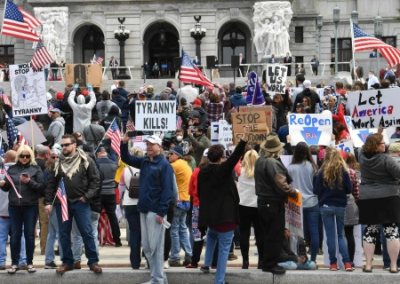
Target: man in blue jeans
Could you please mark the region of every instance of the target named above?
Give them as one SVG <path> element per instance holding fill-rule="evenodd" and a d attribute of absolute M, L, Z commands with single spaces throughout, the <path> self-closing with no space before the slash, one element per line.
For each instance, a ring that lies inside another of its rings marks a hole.
<path fill-rule="evenodd" d="M 99 261 L 92 229 L 91 218 L 91 212 L 89 202 L 95 196 L 100 185 L 100 176 L 94 161 L 84 153 L 82 149 L 78 148 L 75 138 L 71 135 L 63 135 L 61 142 L 62 152 L 50 171 L 44 202 L 46 212 L 50 214 L 52 210 L 52 206 L 59 184 L 62 178 L 64 183 L 67 197 L 68 219 L 63 222 L 61 204 L 56 204 L 55 207 L 59 225 L 60 237 L 60 244 L 63 252 L 62 261 L 62 265 L 55 271 L 59 274 L 63 274 L 66 272 L 74 269 L 74 260 L 71 247 L 71 240 L 72 220 L 75 218 L 78 228 L 81 233 L 85 246 L 85 251 L 88 261 L 88 265 L 94 273 L 102 273 L 102 269 L 98 264 Z"/>

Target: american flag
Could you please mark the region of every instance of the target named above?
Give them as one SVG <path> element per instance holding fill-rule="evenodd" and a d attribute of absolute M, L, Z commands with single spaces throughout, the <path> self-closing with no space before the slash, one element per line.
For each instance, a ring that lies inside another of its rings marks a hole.
<path fill-rule="evenodd" d="M 3 150 L 4 146 L 3 148 L 2 138 L 0 141 L 0 155 L 3 159 L 4 157 L 4 148 Z"/>
<path fill-rule="evenodd" d="M 15 187 L 15 186 L 12 180 L 4 166 L 4 165 L 3 163 L 0 173 L 4 175 L 9 182 L 13 188 L 18 198 L 22 198 L 22 197 L 19 193 Z"/>
<path fill-rule="evenodd" d="M 28 145 L 28 141 L 24 138 L 22 134 L 20 134 L 19 137 L 19 141 L 20 145 Z"/>
<path fill-rule="evenodd" d="M 2 92 L 0 95 L 0 98 L 3 99 L 4 104 L 9 106 L 12 107 L 11 103 L 8 96 Z"/>
<path fill-rule="evenodd" d="M 14 144 L 17 140 L 18 136 L 18 131 L 11 119 L 6 115 L 6 128 L 7 132 L 9 149 L 13 149 L 12 148 Z"/>
<path fill-rule="evenodd" d="M 114 119 L 107 131 L 105 136 L 111 139 L 111 147 L 118 156 L 120 156 L 120 150 L 121 134 L 120 130 L 115 120 L 116 119 Z"/>
<path fill-rule="evenodd" d="M 10 1 L 6 0 L 6 5 L 1 34 L 37 42 L 39 41 L 39 37 L 34 29 L 42 24 L 40 21 L 27 12 Z"/>
<path fill-rule="evenodd" d="M 354 37 L 353 40 L 354 48 L 354 52 L 377 49 L 387 61 L 390 66 L 396 65 L 400 63 L 400 50 L 392 46 L 387 44 L 381 40 L 364 32 L 357 24 L 353 24 L 353 33 Z"/>
<path fill-rule="evenodd" d="M 102 64 L 103 60 L 103 58 L 102 57 L 98 57 L 95 55 L 94 55 L 92 63 L 95 64 Z"/>
<path fill-rule="evenodd" d="M 205 77 L 198 67 L 194 64 L 190 58 L 187 53 L 182 50 L 182 59 L 180 73 L 180 81 L 193 83 L 201 85 L 208 87 L 213 88 L 213 84 L 209 79 Z"/>
<path fill-rule="evenodd" d="M 62 221 L 64 222 L 68 220 L 69 218 L 68 209 L 68 205 L 66 192 L 65 187 L 63 180 L 63 178 L 62 177 L 56 194 L 56 195 L 59 200 L 61 204 Z"/>
<path fill-rule="evenodd" d="M 142 88 L 141 90 L 140 88 L 139 94 L 142 94 L 146 92 L 146 84 L 144 84 Z"/>
<path fill-rule="evenodd" d="M 52 104 L 48 101 L 47 100 L 48 110 L 48 115 L 50 118 L 52 113 L 51 112 L 54 108 Z"/>
<path fill-rule="evenodd" d="M 180 129 L 182 126 L 182 118 L 179 116 L 177 116 L 176 129 Z"/>
<path fill-rule="evenodd" d="M 135 131 L 135 126 L 132 120 L 128 120 L 127 125 L 126 123 L 126 128 L 127 132 L 130 131 Z"/>
<path fill-rule="evenodd" d="M 51 56 L 47 50 L 44 46 L 42 41 L 40 38 L 37 44 L 36 49 L 36 50 L 31 61 L 31 65 L 34 71 L 35 70 L 36 71 L 44 67 L 48 64 L 52 62 L 53 62 L 53 60 Z"/>
<path fill-rule="evenodd" d="M 132 141 L 133 143 L 138 142 L 143 142 L 143 136 L 134 136 L 136 137 L 132 137 Z"/>

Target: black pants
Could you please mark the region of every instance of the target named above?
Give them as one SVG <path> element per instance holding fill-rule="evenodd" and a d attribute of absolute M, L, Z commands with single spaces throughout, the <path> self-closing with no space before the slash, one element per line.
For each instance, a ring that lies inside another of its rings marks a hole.
<path fill-rule="evenodd" d="M 318 67 L 312 67 L 313 74 L 316 76 L 318 75 Z"/>
<path fill-rule="evenodd" d="M 112 78 L 113 79 L 117 79 L 117 68 L 111 68 Z"/>
<path fill-rule="evenodd" d="M 264 235 L 264 249 L 262 269 L 268 269 L 272 268 L 277 265 L 283 244 L 283 240 L 285 225 L 285 207 L 284 202 L 278 201 L 270 201 L 258 199 L 258 210 Z"/>
<path fill-rule="evenodd" d="M 117 243 L 121 243 L 120 236 L 120 230 L 118 221 L 115 211 L 116 213 L 116 198 L 115 194 L 111 195 L 101 195 L 101 203 L 102 207 L 106 210 L 107 216 L 108 216 L 112 232 L 114 242 L 117 244 Z"/>
<path fill-rule="evenodd" d="M 239 212 L 240 222 L 239 226 L 240 232 L 240 245 L 243 261 L 249 261 L 249 242 L 251 231 L 251 225 L 253 224 L 254 229 L 256 238 L 257 247 L 259 255 L 259 262 L 263 260 L 264 250 L 264 245 L 263 241 L 264 239 L 263 232 L 261 224 L 260 216 L 257 208 L 253 207 L 250 207 L 239 205 Z"/>
<path fill-rule="evenodd" d="M 170 228 L 169 228 L 165 230 L 164 253 L 164 261 L 167 261 L 169 258 L 169 256 L 171 248 L 171 241 Z M 174 211 L 174 206 L 171 202 L 170 204 L 167 213 L 167 220 L 171 225 L 172 223 L 172 222 Z"/>
<path fill-rule="evenodd" d="M 354 230 L 354 226 L 345 226 L 344 228 L 345 234 L 347 241 L 348 250 L 349 256 L 350 261 L 353 262 L 354 260 L 355 249 Z"/>

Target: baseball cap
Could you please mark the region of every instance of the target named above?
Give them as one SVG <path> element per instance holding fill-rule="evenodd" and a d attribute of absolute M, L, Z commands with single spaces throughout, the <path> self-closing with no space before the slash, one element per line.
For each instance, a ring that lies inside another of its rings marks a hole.
<path fill-rule="evenodd" d="M 200 105 L 201 107 L 202 104 L 200 100 L 199 99 L 195 99 L 193 102 L 193 104 Z"/>
<path fill-rule="evenodd" d="M 297 103 L 296 107 L 304 107 L 304 104 L 302 103 Z"/>
<path fill-rule="evenodd" d="M 56 113 L 60 113 L 61 115 L 61 110 L 57 109 L 59 108 L 55 108 L 50 111 L 51 112 Z"/>
<path fill-rule="evenodd" d="M 200 116 L 199 112 L 194 110 L 195 111 L 192 111 L 189 115 L 189 119 L 200 118 Z"/>
<path fill-rule="evenodd" d="M 88 91 L 87 90 L 83 90 L 82 93 L 82 95 L 87 96 L 88 95 Z"/>
<path fill-rule="evenodd" d="M 150 136 L 144 140 L 144 142 L 148 142 L 147 141 L 153 144 L 157 144 L 161 146 L 162 145 L 162 141 L 161 138 L 155 135 L 152 135 Z"/>
<path fill-rule="evenodd" d="M 57 100 L 60 100 L 64 98 L 64 94 L 60 92 L 58 92 L 56 96 Z"/>
<path fill-rule="evenodd" d="M 303 83 L 303 86 L 306 88 L 310 88 L 311 86 L 311 82 L 309 80 L 305 80 Z"/>

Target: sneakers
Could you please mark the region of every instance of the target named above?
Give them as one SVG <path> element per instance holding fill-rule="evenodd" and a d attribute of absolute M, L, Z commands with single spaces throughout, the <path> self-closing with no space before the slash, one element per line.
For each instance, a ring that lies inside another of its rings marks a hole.
<path fill-rule="evenodd" d="M 330 267 L 330 271 L 338 271 L 338 269 L 337 264 L 331 264 Z"/>
<path fill-rule="evenodd" d="M 200 272 L 201 271 L 204 273 L 209 273 L 210 272 L 210 268 L 207 266 L 203 266 L 200 268 Z"/>
<path fill-rule="evenodd" d="M 238 259 L 238 257 L 233 253 L 229 253 L 228 261 L 230 261 Z"/>
<path fill-rule="evenodd" d="M 182 264 L 182 266 L 186 266 L 190 264 L 191 264 L 191 258 L 185 258 L 185 259 Z"/>
<path fill-rule="evenodd" d="M 54 261 L 51 262 L 44 265 L 46 266 L 43 268 L 48 269 L 57 269 L 58 267 Z"/>
<path fill-rule="evenodd" d="M 198 268 L 198 265 L 194 265 L 190 264 L 185 267 L 187 268 L 196 268 L 194 269 Z"/>
<path fill-rule="evenodd" d="M 181 265 L 180 261 L 178 260 L 170 260 L 169 263 L 170 267 L 180 267 Z"/>
<path fill-rule="evenodd" d="M 165 269 L 169 269 L 170 267 L 169 262 L 168 264 L 168 260 L 166 261 L 164 261 L 163 269 L 164 268 Z M 147 263 L 146 264 L 147 266 Z"/>
<path fill-rule="evenodd" d="M 345 270 L 348 272 L 352 272 L 353 270 L 352 266 L 350 262 L 348 262 L 344 264 Z"/>

